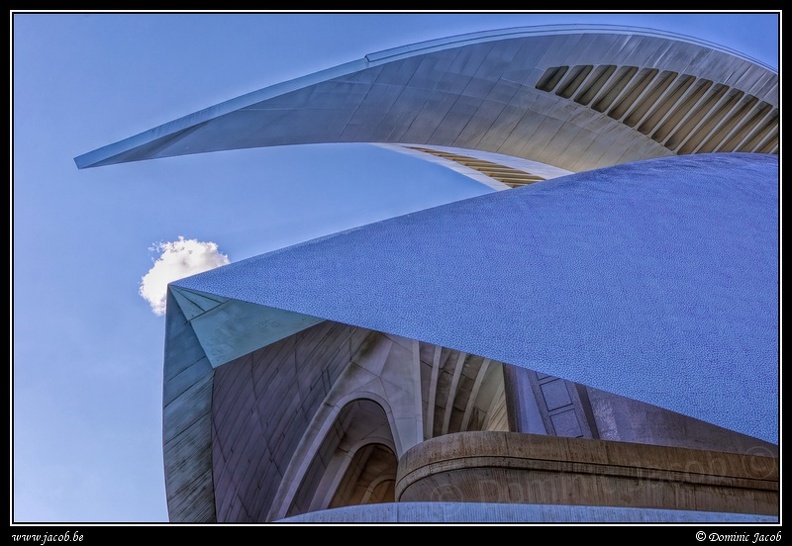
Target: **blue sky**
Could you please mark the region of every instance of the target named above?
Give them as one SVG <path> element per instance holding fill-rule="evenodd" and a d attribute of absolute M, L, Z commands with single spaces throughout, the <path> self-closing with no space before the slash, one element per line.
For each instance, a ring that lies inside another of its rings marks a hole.
<path fill-rule="evenodd" d="M 142 14 L 14 12 L 9 19 L 13 36 L 12 333 L 12 522 L 167 522 L 161 446 L 161 405 L 164 322 L 138 294 L 141 281 L 159 256 L 156 245 L 182 238 L 214 242 L 231 262 L 332 231 L 490 191 L 450 172 L 438 178 L 438 171 L 410 157 L 363 145 L 320 145 L 223 152 L 77 170 L 73 157 L 236 96 L 352 60 L 382 49 L 473 31 L 552 24 L 618 24 L 676 32 L 726 46 L 777 69 L 779 52 L 778 13 L 660 13 L 274 14 Z"/>

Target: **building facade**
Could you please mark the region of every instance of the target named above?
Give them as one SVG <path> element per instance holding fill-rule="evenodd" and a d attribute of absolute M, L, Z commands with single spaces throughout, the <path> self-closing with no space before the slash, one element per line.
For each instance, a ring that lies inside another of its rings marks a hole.
<path fill-rule="evenodd" d="M 368 142 L 449 167 L 494 189 L 490 194 L 398 217 L 289 247 L 174 282 L 168 292 L 163 402 L 165 476 L 170 518 L 183 522 L 428 521 L 778 521 L 778 357 L 778 73 L 747 58 L 688 38 L 637 29 L 597 27 L 551 27 L 486 32 L 398 48 L 246 95 L 76 158 L 79 168 L 209 151 L 322 142 Z"/>

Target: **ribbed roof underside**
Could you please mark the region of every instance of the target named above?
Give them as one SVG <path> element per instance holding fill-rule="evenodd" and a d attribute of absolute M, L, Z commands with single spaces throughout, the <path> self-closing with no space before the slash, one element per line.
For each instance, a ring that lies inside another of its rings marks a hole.
<path fill-rule="evenodd" d="M 666 70 L 633 66 L 599 65 L 580 65 L 548 68 L 535 86 L 540 89 L 589 107 L 639 131 L 678 154 L 737 151 L 741 152 L 778 153 L 779 141 L 779 112 L 777 108 L 753 95 L 708 79 Z"/>

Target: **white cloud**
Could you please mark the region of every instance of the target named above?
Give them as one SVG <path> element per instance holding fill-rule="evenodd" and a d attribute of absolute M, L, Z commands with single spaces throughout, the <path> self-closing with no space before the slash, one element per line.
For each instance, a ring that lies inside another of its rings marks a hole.
<path fill-rule="evenodd" d="M 227 256 L 219 252 L 217 244 L 212 242 L 202 242 L 195 239 L 185 239 L 181 235 L 177 241 L 156 244 L 151 250 L 160 252 L 160 256 L 146 275 L 141 278 L 139 293 L 150 305 L 154 313 L 158 315 L 164 315 L 166 308 L 167 283 L 209 270 L 230 263 Z"/>

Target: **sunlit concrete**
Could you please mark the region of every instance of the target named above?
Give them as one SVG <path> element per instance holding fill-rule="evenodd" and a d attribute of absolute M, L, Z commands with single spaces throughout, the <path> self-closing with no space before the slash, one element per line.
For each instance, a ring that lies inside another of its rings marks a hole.
<path fill-rule="evenodd" d="M 369 54 L 364 58 L 238 97 L 80 156 L 75 159 L 78 168 L 219 150 L 323 142 L 377 142 L 461 147 L 521 157 L 575 171 L 679 153 L 744 151 L 778 153 L 778 73 L 735 52 L 689 38 L 640 28 L 563 26 L 507 29 L 441 39 Z"/>

